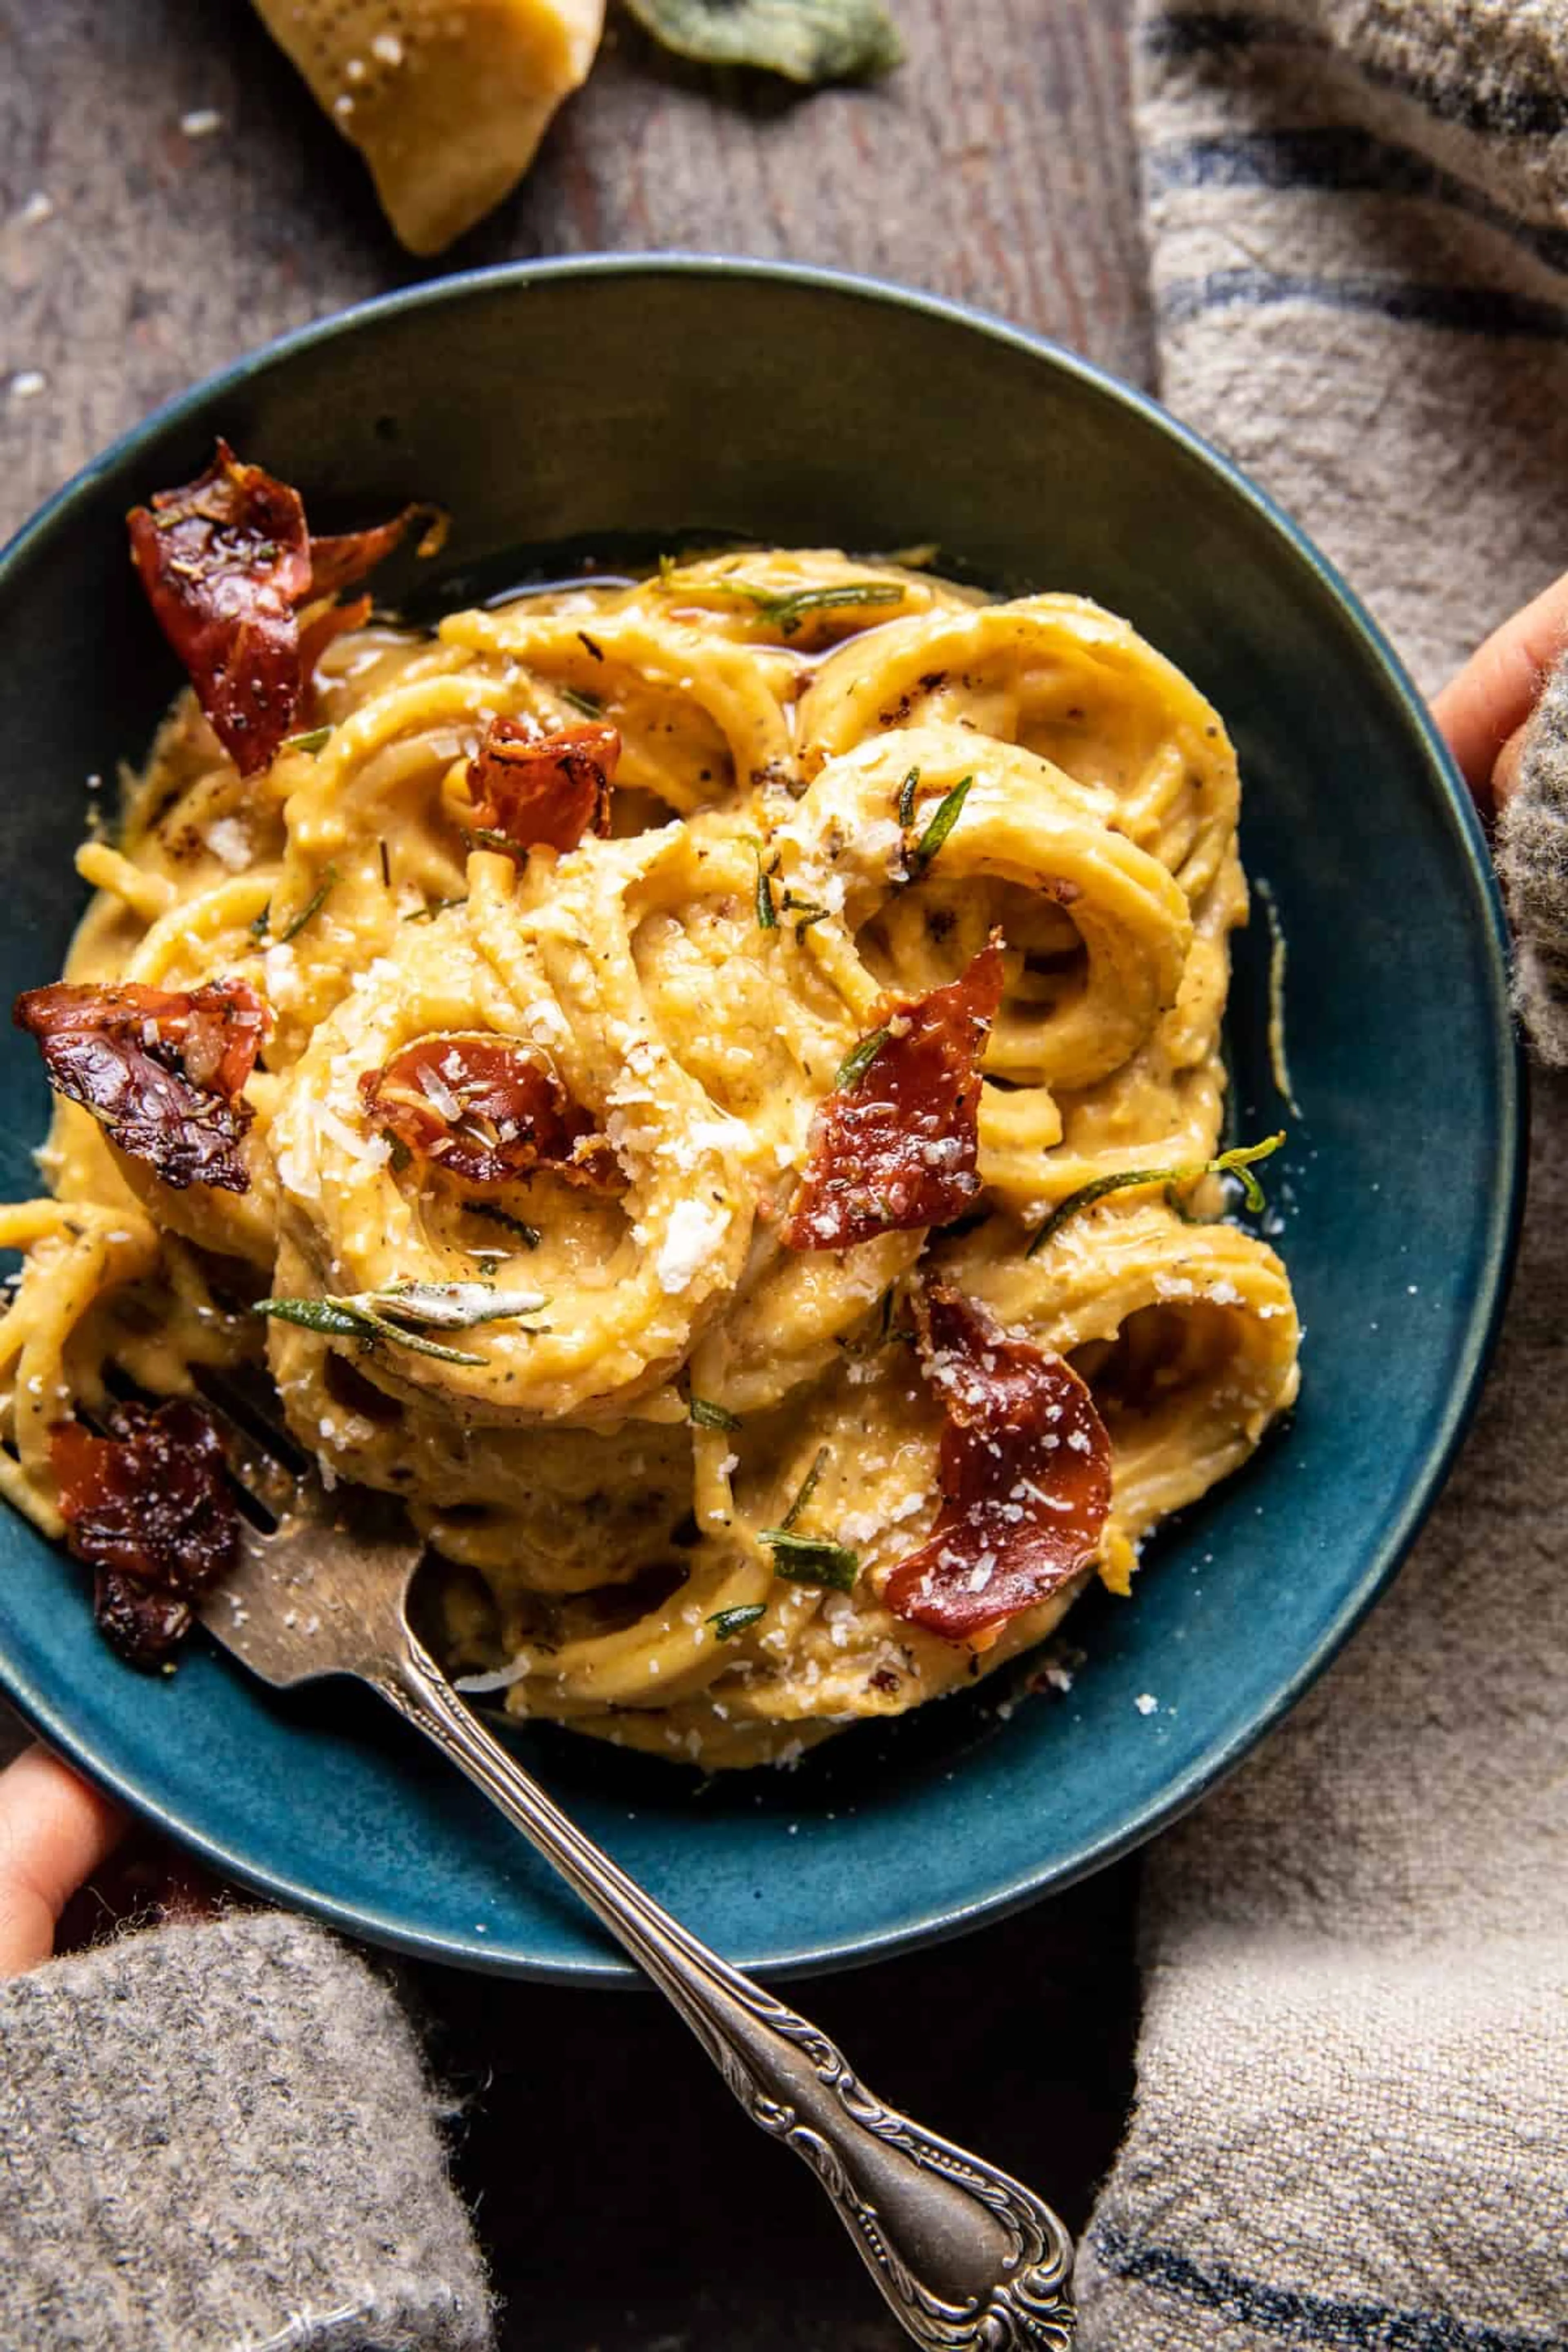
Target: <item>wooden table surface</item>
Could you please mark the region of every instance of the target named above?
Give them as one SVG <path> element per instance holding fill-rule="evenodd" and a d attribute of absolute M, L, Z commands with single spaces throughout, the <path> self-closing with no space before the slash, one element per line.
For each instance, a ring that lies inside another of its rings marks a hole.
<path fill-rule="evenodd" d="M 523 189 L 437 265 L 411 263 L 385 230 L 364 175 L 245 6 L 184 0 L 0 0 L 0 540 L 110 438 L 209 370 L 285 329 L 421 276 L 528 255 L 681 247 L 801 258 L 883 275 L 982 305 L 1056 337 L 1135 382 L 1150 377 L 1149 304 L 1136 215 L 1126 70 L 1126 0 L 895 0 L 908 60 L 881 88 L 811 96 L 672 65 L 616 13 L 591 84 L 558 120 Z M 463 2102 L 457 2167 L 508 2306 L 503 2342 L 542 2352 L 869 2352 L 900 2343 L 805 2172 L 745 2126 L 679 2027 L 651 1998 L 513 1986 L 425 1968 L 415 1979 L 436 2066 Z M 933 1951 L 811 1985 L 805 2000 L 881 2093 L 1030 2179 L 1078 2225 L 1114 2146 L 1131 2091 L 1132 1865 L 1124 1865 L 1015 1920 Z M 219 128 L 194 138 L 181 119 L 216 110 Z"/>

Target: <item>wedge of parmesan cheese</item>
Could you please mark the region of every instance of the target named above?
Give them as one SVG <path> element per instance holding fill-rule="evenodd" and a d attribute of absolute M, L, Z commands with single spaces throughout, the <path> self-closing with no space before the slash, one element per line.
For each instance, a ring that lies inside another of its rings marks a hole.
<path fill-rule="evenodd" d="M 420 255 L 437 252 L 479 220 L 507 194 L 527 169 L 558 106 L 588 75 L 602 31 L 605 0 L 255 0 L 258 12 L 340 131 L 364 154 L 388 219 L 404 246 Z"/>

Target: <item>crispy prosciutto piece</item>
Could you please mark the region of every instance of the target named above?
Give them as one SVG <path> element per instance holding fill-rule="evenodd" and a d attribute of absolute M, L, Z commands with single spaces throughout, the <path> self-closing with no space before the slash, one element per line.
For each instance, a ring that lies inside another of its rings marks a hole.
<path fill-rule="evenodd" d="M 264 769 L 292 726 L 301 690 L 295 605 L 310 593 L 310 546 L 302 503 L 297 491 L 237 458 L 223 440 L 205 474 L 180 488 L 154 494 L 150 508 L 132 509 L 127 520 L 132 557 L 161 627 L 190 675 L 207 720 L 244 776 Z"/>
<path fill-rule="evenodd" d="M 385 525 L 340 537 L 310 538 L 300 493 L 253 465 L 243 463 L 222 438 L 205 474 L 179 488 L 156 493 L 127 517 L 132 559 L 161 626 L 190 676 L 205 715 L 243 776 L 263 771 L 291 730 L 316 660 L 333 634 L 362 622 L 321 614 L 301 643 L 296 609 L 313 597 L 333 596 L 392 551 L 421 509 L 411 507 Z"/>
<path fill-rule="evenodd" d="M 987 1648 L 1007 1619 L 1045 1599 L 1071 1579 L 1094 1555 L 1109 1508 L 1111 1492 L 1110 1439 L 1085 1383 L 1065 1361 L 1001 1330 L 987 1312 L 947 1284 L 931 1282 L 915 1302 L 923 1369 L 947 1411 L 939 1455 L 941 1502 L 927 1543 L 893 1570 L 882 1595 L 894 1613 L 949 1640 Z"/>
<path fill-rule="evenodd" d="M 312 680 L 317 667 L 331 643 L 342 634 L 364 626 L 372 612 L 372 599 L 366 594 L 342 604 L 327 604 L 317 610 L 300 630 L 299 656 L 300 676 L 303 685 Z"/>
<path fill-rule="evenodd" d="M 115 1408 L 103 1437 L 71 1421 L 52 1434 L 51 1458 L 71 1550 L 95 1570 L 95 1618 L 112 1646 L 133 1664 L 156 1664 L 190 1629 L 193 1601 L 236 1565 L 240 1525 L 218 1435 L 209 1414 L 193 1402 L 176 1400 L 153 1409 L 131 1402 Z"/>
<path fill-rule="evenodd" d="M 621 736 L 616 728 L 595 720 L 540 734 L 521 720 L 499 716 L 491 719 L 468 775 L 479 825 L 502 835 L 520 849 L 547 845 L 563 853 L 576 847 L 587 832 L 604 836 L 609 832 L 611 788 L 621 749 Z"/>
<path fill-rule="evenodd" d="M 264 997 L 241 980 L 210 982 L 194 992 L 165 992 L 139 984 L 59 983 L 25 992 L 15 1001 L 14 1019 L 38 1040 L 51 1087 L 92 1112 L 120 1149 L 149 1162 L 164 1183 L 182 1191 L 195 1181 L 242 1192 L 250 1183 L 240 1148 L 254 1114 L 241 1094 L 272 1023 Z"/>
<path fill-rule="evenodd" d="M 812 1152 L 781 1238 L 796 1251 L 844 1248 L 888 1231 L 943 1225 L 963 1213 L 980 1189 L 976 1168 L 981 1055 L 1003 992 L 1004 971 L 1000 934 L 994 934 L 958 981 L 915 999 L 893 1000 L 886 1008 L 881 1027 L 858 1047 L 816 1115 Z"/>
<path fill-rule="evenodd" d="M 538 1051 L 524 1045 L 491 1037 L 445 1035 L 420 1039 L 398 1052 L 381 1070 L 362 1076 L 360 1085 L 367 1122 L 417 1157 L 468 1188 L 484 1191 L 508 1184 L 542 1167 L 577 1184 L 596 1185 L 616 1181 L 616 1165 L 606 1139 L 594 1133 L 590 1119 L 569 1097 L 554 1072 Z"/>
<path fill-rule="evenodd" d="M 396 549 L 415 521 L 423 516 L 431 518 L 433 525 L 439 526 L 434 509 L 411 504 L 384 524 L 346 534 L 310 537 L 311 570 L 310 593 L 312 596 L 335 595 L 362 579 Z M 418 549 L 421 553 L 433 552 L 437 530 L 434 527 Z"/>

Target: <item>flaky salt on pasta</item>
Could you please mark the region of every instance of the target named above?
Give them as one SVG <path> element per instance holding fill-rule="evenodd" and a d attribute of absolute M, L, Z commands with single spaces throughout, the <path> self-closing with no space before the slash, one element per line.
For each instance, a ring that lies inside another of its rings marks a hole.
<path fill-rule="evenodd" d="M 125 1552 L 120 1502 L 173 1445 L 210 1462 L 199 1391 L 212 1370 L 266 1374 L 294 1434 L 332 1477 L 400 1496 L 438 1561 L 448 1664 L 468 1687 L 601 1738 L 715 1767 L 782 1759 L 857 1718 L 897 1714 L 991 1671 L 1047 1634 L 1092 1576 L 1125 1593 L 1150 1531 L 1241 1464 L 1296 1392 L 1298 1327 L 1286 1272 L 1267 1244 L 1228 1219 L 1225 1173 L 1268 1149 L 1220 1154 L 1229 931 L 1245 915 L 1235 757 L 1214 710 L 1121 621 L 1069 595 L 993 603 L 920 569 L 822 551 L 750 550 L 540 593 L 415 635 L 342 600 L 414 518 L 337 541 L 312 537 L 295 495 L 222 448 L 208 474 L 132 520 L 137 565 L 191 677 L 130 793 L 118 838 L 79 853 L 93 895 L 60 981 L 21 1001 L 58 1097 L 45 1162 L 53 1197 L 0 1213 L 26 1267 L 0 1333 L 6 1494 L 96 1567 L 106 1622 L 133 1655 L 166 1651 L 223 1551 L 204 1476 L 154 1551 Z M 125 1381 L 185 1416 L 155 1429 L 111 1421 Z"/>

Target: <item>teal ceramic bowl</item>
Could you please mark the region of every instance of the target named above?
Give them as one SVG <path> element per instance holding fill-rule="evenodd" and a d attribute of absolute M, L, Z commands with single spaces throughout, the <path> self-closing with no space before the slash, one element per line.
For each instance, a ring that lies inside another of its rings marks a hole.
<path fill-rule="evenodd" d="M 1301 1406 L 1250 1466 L 1151 1547 L 1131 1603 L 1089 1599 L 1068 1622 L 1082 1661 L 1065 1696 L 992 1683 L 886 1728 L 853 1730 L 788 1772 L 718 1781 L 540 1729 L 520 1745 L 595 1835 L 721 1952 L 768 1970 L 806 1970 L 865 1958 L 971 1926 L 1121 1854 L 1188 1806 L 1299 1698 L 1394 1573 L 1470 1414 L 1506 1284 L 1518 1197 L 1521 1113 L 1499 908 L 1475 821 L 1411 685 L 1363 610 L 1309 544 L 1247 481 L 1146 399 L 1037 339 L 914 294 L 798 269 L 657 257 L 518 267 L 427 285 L 313 327 L 230 369 L 150 420 L 81 475 L 0 558 L 0 731 L 8 779 L 0 815 L 10 916 L 0 941 L 5 994 L 54 976 L 83 896 L 71 873 L 88 777 L 141 754 L 178 677 L 130 574 L 121 516 L 133 500 L 200 469 L 218 432 L 306 491 L 317 527 L 380 516 L 412 496 L 439 500 L 454 520 L 435 601 L 449 604 L 566 568 L 583 548 L 641 552 L 721 535 L 872 550 L 931 541 L 968 574 L 999 589 L 1071 588 L 1131 617 L 1223 710 L 1242 755 L 1247 865 L 1269 882 L 1289 943 L 1288 1046 L 1297 1097 L 1279 1231 L 1308 1328 Z M 344 1685 L 279 1699 L 198 1642 L 174 1678 L 150 1681 L 120 1665 L 92 1630 L 80 1572 L 10 1513 L 0 1513 L 0 1678 L 48 1738 L 226 1873 L 374 1939 L 483 1968 L 578 1980 L 626 1975 L 599 1931 L 495 1815 L 376 1703 Z M 1250 1135 L 1282 1123 L 1267 1052 L 1268 939 L 1256 923 L 1238 955 L 1229 1032 L 1237 1128 Z M 9 1198 L 30 1193 L 47 1105 L 33 1048 L 5 1030 L 0 1181 Z"/>

